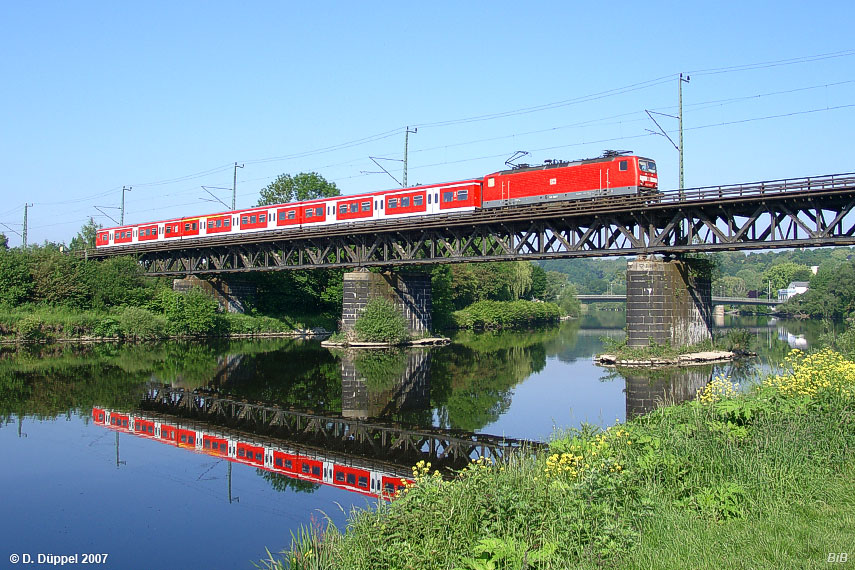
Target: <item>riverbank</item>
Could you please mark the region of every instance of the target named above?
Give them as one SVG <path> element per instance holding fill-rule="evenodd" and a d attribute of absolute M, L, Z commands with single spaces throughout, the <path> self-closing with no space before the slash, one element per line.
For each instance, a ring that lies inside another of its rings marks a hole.
<path fill-rule="evenodd" d="M 738 354 L 732 351 L 705 351 L 680 354 L 671 358 L 652 357 L 635 359 L 631 358 L 621 358 L 613 354 L 599 354 L 593 358 L 598 365 L 613 367 L 617 366 L 630 367 L 663 367 L 684 366 L 705 365 L 730 361 L 741 356 L 757 356 L 753 353 Z"/>
<path fill-rule="evenodd" d="M 390 504 L 352 513 L 344 533 L 333 527 L 304 531 L 285 556 L 292 568 L 569 568 L 689 568 L 730 566 L 740 568 L 824 567 L 831 553 L 850 553 L 855 540 L 855 364 L 828 350 L 808 356 L 795 350 L 788 359 L 790 370 L 742 393 L 727 378 L 715 378 L 693 402 L 663 408 L 603 431 L 589 425 L 556 436 L 548 453 L 520 455 L 502 466 L 479 460 L 449 480 L 422 464 L 413 469 L 418 483 Z M 269 567 L 285 567 L 283 560 L 270 560 Z"/>
<path fill-rule="evenodd" d="M 322 324 L 329 320 L 322 317 L 299 319 L 217 312 L 215 303 L 201 299 L 200 304 L 163 313 L 140 307 L 122 307 L 110 310 L 76 310 L 63 307 L 30 306 L 0 311 L 0 344 L 23 344 L 62 342 L 102 342 L 225 338 L 326 337 L 330 334 Z"/>

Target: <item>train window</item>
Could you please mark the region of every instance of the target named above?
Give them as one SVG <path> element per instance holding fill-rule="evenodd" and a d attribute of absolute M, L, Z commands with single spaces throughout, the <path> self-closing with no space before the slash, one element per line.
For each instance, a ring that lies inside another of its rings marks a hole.
<path fill-rule="evenodd" d="M 126 419 L 123 420 L 123 425 L 124 427 L 128 427 L 128 420 Z"/>
<path fill-rule="evenodd" d="M 293 465 L 291 460 L 285 460 L 285 468 L 289 469 L 293 469 L 292 468 Z"/>
<path fill-rule="evenodd" d="M 190 225 L 189 223 L 185 223 L 185 231 L 189 231 L 190 229 Z"/>
<path fill-rule="evenodd" d="M 356 476 L 353 474 L 347 474 L 347 483 L 351 485 L 355 484 L 356 482 Z"/>
<path fill-rule="evenodd" d="M 290 220 L 292 220 L 296 218 L 296 211 L 294 210 L 292 210 L 287 212 L 287 218 Z"/>
<path fill-rule="evenodd" d="M 491 178 L 488 179 L 488 184 L 486 185 L 491 188 L 495 186 L 495 179 L 491 177 Z"/>
<path fill-rule="evenodd" d="M 307 208 L 305 214 L 307 218 L 312 217 L 313 217 L 313 211 L 311 208 Z"/>
<path fill-rule="evenodd" d="M 351 213 L 355 213 L 359 211 L 359 204 L 357 203 L 354 203 L 350 204 L 350 211 Z"/>
<path fill-rule="evenodd" d="M 262 223 L 266 222 L 267 221 L 266 216 L 266 214 L 260 214 L 259 217 L 259 222 Z"/>
<path fill-rule="evenodd" d="M 218 219 L 215 223 L 215 227 L 218 228 L 222 227 L 222 220 Z"/>
<path fill-rule="evenodd" d="M 249 219 L 248 216 L 242 216 L 241 218 L 241 222 L 242 224 L 246 224 L 249 223 Z"/>
<path fill-rule="evenodd" d="M 255 455 L 255 461 L 262 461 L 263 459 L 263 457 L 261 453 L 260 452 L 256 452 Z"/>
<path fill-rule="evenodd" d="M 238 450 L 238 455 L 239 457 L 243 457 L 245 456 L 245 452 L 244 449 L 240 448 Z"/>
<path fill-rule="evenodd" d="M 282 458 L 278 457 L 275 460 L 275 465 L 278 467 L 282 467 L 283 465 L 283 463 Z"/>
<path fill-rule="evenodd" d="M 410 203 L 410 198 L 408 197 L 402 197 L 401 200 L 401 207 L 409 207 Z"/>
<path fill-rule="evenodd" d="M 339 214 L 346 214 L 347 212 L 347 205 L 345 204 L 341 204 L 339 207 Z"/>
<path fill-rule="evenodd" d="M 147 430 L 149 434 L 154 434 L 154 430 L 153 426 L 148 426 Z"/>
<path fill-rule="evenodd" d="M 316 476 L 319 476 L 321 472 L 320 467 L 316 466 L 313 466 L 312 469 L 312 474 Z"/>
<path fill-rule="evenodd" d="M 343 472 L 337 472 L 335 477 L 337 482 L 344 482 L 345 478 L 345 476 Z"/>
<path fill-rule="evenodd" d="M 151 230 L 151 235 L 156 236 L 157 236 L 158 232 L 157 228 L 156 227 Z"/>
<path fill-rule="evenodd" d="M 359 486 L 367 488 L 368 486 L 368 481 L 366 477 L 362 476 L 360 476 L 358 480 L 358 484 Z"/>
<path fill-rule="evenodd" d="M 361 210 L 364 211 L 370 211 L 371 209 L 371 202 L 369 201 L 365 201 L 367 202 L 362 202 L 361 206 Z"/>
<path fill-rule="evenodd" d="M 431 195 L 429 194 L 427 194 L 427 203 L 430 204 L 431 204 Z"/>
<path fill-rule="evenodd" d="M 230 225 L 230 218 L 226 218 L 224 221 L 224 227 L 229 227 Z"/>
<path fill-rule="evenodd" d="M 466 201 L 468 198 L 468 190 L 461 190 L 458 192 L 457 199 L 459 201 Z"/>
<path fill-rule="evenodd" d="M 195 440 L 194 436 L 189 436 L 188 439 L 188 443 L 193 444 L 195 444 Z"/>
<path fill-rule="evenodd" d="M 211 446 L 211 442 L 207 440 L 203 440 L 203 446 L 205 449 L 209 449 Z"/>
<path fill-rule="evenodd" d="M 395 487 L 393 483 L 387 482 L 384 486 L 386 492 L 389 493 L 394 493 L 395 489 Z"/>
<path fill-rule="evenodd" d="M 308 464 L 304 463 L 301 465 L 301 469 L 302 473 L 307 474 L 311 473 L 310 472 L 310 467 Z"/>
<path fill-rule="evenodd" d="M 323 216 L 323 207 L 317 207 L 315 211 L 316 216 L 319 217 Z"/>
<path fill-rule="evenodd" d="M 180 437 L 180 441 L 183 443 L 187 443 L 187 436 L 182 434 Z"/>
<path fill-rule="evenodd" d="M 256 223 L 256 219 L 257 219 L 256 215 L 251 215 L 250 218 L 250 222 L 248 223 L 252 224 Z"/>
<path fill-rule="evenodd" d="M 442 200 L 444 203 L 451 202 L 453 199 L 453 192 L 449 191 L 445 191 L 447 192 L 443 192 L 443 196 Z"/>
<path fill-rule="evenodd" d="M 627 171 L 628 167 L 628 161 L 624 160 L 620 161 L 619 162 L 619 170 L 622 171 Z"/>
<path fill-rule="evenodd" d="M 391 209 L 397 208 L 398 204 L 398 202 L 397 198 L 390 198 L 388 201 L 388 207 Z"/>
<path fill-rule="evenodd" d="M 413 197 L 413 205 L 415 206 L 419 206 L 423 205 L 423 203 L 424 197 L 420 195 L 417 195 Z"/>
<path fill-rule="evenodd" d="M 196 230 L 197 228 L 197 223 L 195 222 L 191 224 L 191 228 L 192 230 Z"/>

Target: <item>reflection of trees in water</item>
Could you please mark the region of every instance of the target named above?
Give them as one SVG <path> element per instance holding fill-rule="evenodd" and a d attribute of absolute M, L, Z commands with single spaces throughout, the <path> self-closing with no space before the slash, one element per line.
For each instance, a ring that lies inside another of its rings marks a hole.
<path fill-rule="evenodd" d="M 313 493 L 320 488 L 320 484 L 315 483 L 297 478 L 292 478 L 281 474 L 268 471 L 261 469 L 256 469 L 256 474 L 266 480 L 271 486 L 275 490 L 279 492 L 292 491 L 298 493 Z"/>
<path fill-rule="evenodd" d="M 510 407 L 512 388 L 532 374 L 543 369 L 546 363 L 546 353 L 544 343 L 557 335 L 557 327 L 533 331 L 495 331 L 478 334 L 469 333 L 457 335 L 453 345 L 439 349 L 433 353 L 431 380 L 431 404 L 437 408 L 441 427 L 476 431 L 495 420 Z"/>

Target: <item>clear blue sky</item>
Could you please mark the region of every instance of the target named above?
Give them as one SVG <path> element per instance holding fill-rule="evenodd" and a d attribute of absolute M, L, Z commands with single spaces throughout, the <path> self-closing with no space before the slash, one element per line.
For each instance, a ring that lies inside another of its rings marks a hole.
<path fill-rule="evenodd" d="M 644 109 L 677 113 L 677 73 L 689 73 L 692 82 L 683 86 L 686 186 L 697 186 L 854 171 L 855 95 L 855 4 L 848 2 L 585 2 L 432 2 L 428 3 L 286 2 L 7 2 L 0 4 L 2 89 L 0 93 L 0 221 L 20 232 L 25 201 L 34 204 L 29 216 L 29 242 L 70 241 L 90 215 L 106 226 L 115 225 L 93 207 L 119 207 L 122 185 L 134 186 L 126 198 L 126 222 L 134 223 L 221 210 L 223 206 L 206 201 L 201 185 L 231 188 L 234 160 L 247 165 L 238 171 L 238 207 L 254 205 L 259 190 L 281 173 L 317 171 L 347 194 L 395 187 L 395 182 L 376 168 L 368 156 L 402 159 L 405 125 L 418 126 L 418 133 L 410 136 L 409 183 L 430 183 L 479 176 L 498 170 L 515 150 L 530 151 L 530 162 L 598 156 L 606 148 L 631 150 L 658 161 L 662 188 L 677 187 L 678 155 L 666 138 L 646 132 L 655 128 Z M 660 116 L 658 121 L 676 141 L 677 120 Z M 384 162 L 400 181 L 401 162 Z M 230 204 L 231 190 L 213 190 Z M 1 226 L 15 246 L 22 238 Z"/>

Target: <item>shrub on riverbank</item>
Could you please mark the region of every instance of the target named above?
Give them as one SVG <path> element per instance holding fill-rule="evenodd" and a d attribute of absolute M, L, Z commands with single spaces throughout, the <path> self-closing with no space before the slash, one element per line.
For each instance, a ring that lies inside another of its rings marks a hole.
<path fill-rule="evenodd" d="M 280 333 L 303 328 L 302 325 L 283 321 L 272 317 L 216 313 L 216 303 L 200 292 L 184 295 L 165 290 L 163 305 L 155 305 L 150 309 L 131 306 L 105 310 L 92 310 L 80 311 L 62 307 L 24 307 L 0 312 L 0 340 L 24 342 L 49 342 L 61 339 L 68 340 L 85 338 L 116 339 L 135 341 L 161 339 L 173 337 L 198 337 Z"/>
<path fill-rule="evenodd" d="M 453 320 L 456 327 L 465 329 L 511 328 L 529 326 L 542 323 L 555 322 L 559 320 L 561 312 L 558 306 L 552 303 L 548 303 L 520 300 L 518 301 L 480 301 L 453 313 Z"/>
<path fill-rule="evenodd" d="M 448 481 L 421 464 L 413 471 L 418 482 L 400 497 L 374 511 L 355 511 L 344 534 L 330 526 L 324 533 L 306 532 L 295 541 L 284 562 L 268 562 L 272 566 L 296 568 L 461 568 L 602 568 L 793 567 L 824 566 L 829 552 L 847 552 L 855 541 L 855 364 L 828 350 L 807 357 L 795 350 L 788 361 L 790 369 L 743 394 L 725 378 L 717 378 L 700 392 L 697 401 L 665 408 L 605 430 L 588 426 L 562 434 L 550 443 L 550 452 L 518 457 L 498 466 L 481 459 Z"/>

